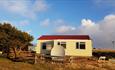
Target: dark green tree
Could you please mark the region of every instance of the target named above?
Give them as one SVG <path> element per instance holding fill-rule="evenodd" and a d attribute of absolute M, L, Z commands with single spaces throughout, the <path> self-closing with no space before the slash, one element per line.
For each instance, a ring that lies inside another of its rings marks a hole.
<path fill-rule="evenodd" d="M 27 50 L 26 51 L 28 50 L 28 46 L 31 45 L 31 41 L 33 40 L 33 37 L 29 34 L 25 32 L 23 32 L 20 30 L 19 30 L 15 27 L 8 23 L 3 23 L 5 24 L 0 24 L 0 50 L 2 50 L 5 54 L 6 52 L 8 57 L 11 50 L 12 51 L 13 51 L 15 55 L 15 59 L 17 57 L 17 53 L 18 53 L 21 51 Z"/>

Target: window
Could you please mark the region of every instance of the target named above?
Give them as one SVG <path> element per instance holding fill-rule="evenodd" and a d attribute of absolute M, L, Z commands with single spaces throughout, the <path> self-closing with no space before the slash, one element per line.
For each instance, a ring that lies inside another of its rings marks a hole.
<path fill-rule="evenodd" d="M 58 45 L 60 45 L 60 42 L 58 42 Z"/>
<path fill-rule="evenodd" d="M 65 49 L 66 47 L 66 42 L 58 42 L 58 45 L 60 45 L 64 47 Z"/>
<path fill-rule="evenodd" d="M 77 42 L 76 45 L 76 49 L 79 49 L 79 42 Z"/>
<path fill-rule="evenodd" d="M 65 49 L 66 47 L 66 42 L 61 42 L 61 47 L 62 45 Z"/>
<path fill-rule="evenodd" d="M 85 42 L 80 42 L 80 49 L 85 49 Z"/>
<path fill-rule="evenodd" d="M 42 49 L 46 49 L 46 43 L 42 43 Z"/>
<path fill-rule="evenodd" d="M 85 49 L 85 42 L 77 42 L 76 45 L 76 49 Z"/>

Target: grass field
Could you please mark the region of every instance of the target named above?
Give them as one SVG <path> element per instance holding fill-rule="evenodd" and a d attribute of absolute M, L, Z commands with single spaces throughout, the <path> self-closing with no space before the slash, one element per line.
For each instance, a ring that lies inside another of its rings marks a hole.
<path fill-rule="evenodd" d="M 57 64 L 59 63 L 54 64 L 48 63 L 42 63 L 38 62 L 37 64 L 32 64 L 21 62 L 12 62 L 11 60 L 4 58 L 0 58 L 0 70 L 115 70 L 115 63 L 109 63 L 111 62 L 103 63 L 98 63 L 95 61 L 78 61 L 73 63 L 65 64 L 59 64 L 61 63 Z"/>

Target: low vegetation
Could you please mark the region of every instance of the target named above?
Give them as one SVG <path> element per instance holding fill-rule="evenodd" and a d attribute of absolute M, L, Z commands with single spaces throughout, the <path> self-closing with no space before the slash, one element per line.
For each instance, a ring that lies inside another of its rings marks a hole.
<path fill-rule="evenodd" d="M 0 60 L 0 70 L 115 70 L 115 63 L 110 62 L 100 63 L 96 62 L 98 61 L 90 60 L 80 60 L 82 61 L 79 60 L 75 62 L 69 63 L 57 63 L 43 62 L 39 61 L 39 62 L 35 64 L 31 64 L 24 62 L 26 63 L 22 62 L 14 62 L 8 59 L 1 57 Z"/>
<path fill-rule="evenodd" d="M 93 52 L 93 56 L 97 57 L 104 56 L 108 57 L 109 58 L 115 58 L 115 50 L 111 50 L 103 49 L 94 49 Z"/>

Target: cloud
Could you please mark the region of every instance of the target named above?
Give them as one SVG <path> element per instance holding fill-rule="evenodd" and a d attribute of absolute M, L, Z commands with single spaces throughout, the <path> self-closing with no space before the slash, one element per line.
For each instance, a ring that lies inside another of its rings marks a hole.
<path fill-rule="evenodd" d="M 34 0 L 36 1 L 28 0 L 29 1 L 25 0 L 4 0 L 0 1 L 0 9 L 7 11 L 13 14 L 16 14 L 22 16 L 31 18 L 35 18 L 36 16 L 36 14 L 38 14 L 43 11 L 46 11 L 48 8 L 48 4 L 43 0 Z"/>
<path fill-rule="evenodd" d="M 57 27 L 58 26 L 68 24 L 62 19 L 57 19 L 53 20 L 49 18 L 47 18 L 45 19 L 41 21 L 40 20 L 40 25 L 43 26 L 47 27 L 50 26 Z"/>
<path fill-rule="evenodd" d="M 51 21 L 50 23 L 50 18 L 49 20 L 48 18 L 40 22 L 40 25 L 45 26 L 46 26 L 50 25 Z"/>
<path fill-rule="evenodd" d="M 52 22 L 56 25 L 62 25 L 67 23 L 62 19 L 58 19 Z"/>
<path fill-rule="evenodd" d="M 115 15 L 110 15 L 112 14 L 105 16 L 103 20 L 101 20 L 98 22 L 94 24 L 94 22 L 90 23 L 94 25 L 89 27 L 90 26 L 88 26 L 84 28 L 81 26 L 80 26 L 79 30 L 79 34 L 87 34 L 91 36 L 94 42 L 94 46 L 100 48 L 113 48 L 112 43 L 113 40 L 114 42 L 115 38 Z"/>
<path fill-rule="evenodd" d="M 40 22 L 40 25 L 44 27 L 52 28 L 56 34 L 61 33 L 61 34 L 64 33 L 64 34 L 75 30 L 77 29 L 73 26 L 69 25 L 70 24 L 66 22 L 62 19 L 58 19 L 52 20 L 48 18 L 47 18 L 45 19 L 44 20 Z"/>
<path fill-rule="evenodd" d="M 89 19 L 82 19 L 81 24 L 82 22 L 82 26 L 87 26 L 85 27 L 94 26 L 95 23 L 93 22 Z"/>
<path fill-rule="evenodd" d="M 56 34 L 73 34 L 82 35 L 80 34 L 90 35 L 90 37 L 91 37 L 93 41 L 94 47 L 99 48 L 113 48 L 112 40 L 113 41 L 115 41 L 115 15 L 113 14 L 109 14 L 111 15 L 108 15 L 103 18 L 104 19 L 97 22 L 94 22 L 90 19 L 82 19 L 81 21 L 81 25 L 79 26 L 73 27 L 69 26 L 65 26 L 59 25 L 61 26 L 56 28 L 58 29 Z"/>
<path fill-rule="evenodd" d="M 93 1 L 97 6 L 110 7 L 115 7 L 115 0 L 93 0 Z"/>
<path fill-rule="evenodd" d="M 20 21 L 18 25 L 21 26 L 25 26 L 29 25 L 29 21 L 27 20 L 22 20 L 24 21 Z"/>
<path fill-rule="evenodd" d="M 33 10 L 36 12 L 42 11 L 46 11 L 48 8 L 48 6 L 44 0 L 36 0 L 33 6 Z"/>
<path fill-rule="evenodd" d="M 59 27 L 56 29 L 56 32 L 61 33 L 65 33 L 75 30 L 76 28 L 72 26 L 63 25 Z"/>
<path fill-rule="evenodd" d="M 115 15 L 111 14 L 106 16 L 105 15 L 104 20 L 111 20 L 115 19 Z"/>

